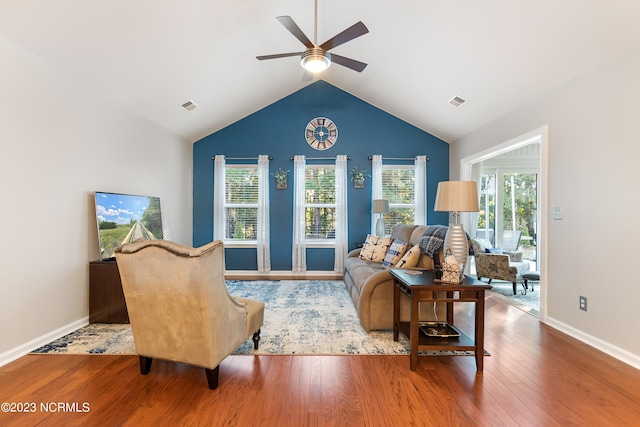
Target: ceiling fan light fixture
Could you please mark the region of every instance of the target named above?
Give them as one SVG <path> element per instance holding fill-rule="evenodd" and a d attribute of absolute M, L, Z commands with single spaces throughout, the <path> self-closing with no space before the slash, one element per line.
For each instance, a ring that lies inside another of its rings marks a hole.
<path fill-rule="evenodd" d="M 302 54 L 300 63 L 303 68 L 308 71 L 312 73 L 316 73 L 321 72 L 327 69 L 331 64 L 331 55 L 323 49 L 315 47 L 308 49 Z"/>

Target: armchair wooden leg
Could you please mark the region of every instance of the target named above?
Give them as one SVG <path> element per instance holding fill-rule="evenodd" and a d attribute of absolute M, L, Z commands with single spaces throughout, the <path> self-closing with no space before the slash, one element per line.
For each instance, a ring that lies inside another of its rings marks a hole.
<path fill-rule="evenodd" d="M 517 282 L 512 282 L 513 286 L 513 294 L 516 295 L 517 293 Z"/>
<path fill-rule="evenodd" d="M 260 329 L 258 329 L 258 331 L 254 333 L 252 338 L 254 346 L 254 349 L 257 350 L 259 345 L 260 337 Z"/>
<path fill-rule="evenodd" d="M 211 369 L 205 369 L 208 383 L 209 389 L 213 390 L 217 388 L 218 387 L 219 373 L 219 366 L 215 367 L 217 368 Z"/>
<path fill-rule="evenodd" d="M 139 356 L 140 372 L 144 375 L 148 374 L 150 371 L 153 359 L 153 358 L 143 356 Z"/>

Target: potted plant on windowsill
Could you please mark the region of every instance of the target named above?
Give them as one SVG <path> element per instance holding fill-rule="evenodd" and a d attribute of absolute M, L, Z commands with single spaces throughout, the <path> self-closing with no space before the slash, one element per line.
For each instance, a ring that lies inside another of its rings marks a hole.
<path fill-rule="evenodd" d="M 286 169 L 286 171 L 281 168 L 280 168 L 274 173 L 272 173 L 272 176 L 274 176 L 276 180 L 276 188 L 279 189 L 287 189 L 287 181 L 288 175 L 290 171 Z"/>
<path fill-rule="evenodd" d="M 354 183 L 354 188 L 359 189 L 365 188 L 364 187 L 365 181 L 368 177 L 369 179 L 369 174 L 365 171 L 364 170 L 360 170 L 359 167 L 355 167 L 351 172 L 351 179 Z"/>

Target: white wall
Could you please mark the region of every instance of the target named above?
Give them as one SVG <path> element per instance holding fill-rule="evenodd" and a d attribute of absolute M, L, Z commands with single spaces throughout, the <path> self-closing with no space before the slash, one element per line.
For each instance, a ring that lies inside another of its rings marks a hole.
<path fill-rule="evenodd" d="M 451 178 L 459 176 L 460 160 L 548 124 L 549 128 L 548 159 L 548 198 L 549 216 L 554 206 L 563 208 L 564 219 L 559 221 L 548 217 L 547 312 L 549 324 L 640 368 L 640 336 L 637 332 L 640 309 L 640 288 L 637 283 L 640 234 L 632 218 L 640 211 L 640 193 L 636 187 L 640 181 L 640 110 L 638 106 L 640 93 L 640 45 L 573 78 L 539 98 L 451 144 Z M 580 311 L 578 301 L 580 294 L 588 297 L 588 312 Z"/>
<path fill-rule="evenodd" d="M 192 224 L 191 207 L 192 145 L 141 116 L 123 109 L 73 78 L 4 38 L 0 37 L 0 222 L 2 231 L 0 235 L 0 365 L 26 351 L 41 337 L 87 321 L 89 294 L 88 263 L 99 257 L 93 194 L 95 190 L 160 196 L 164 223 L 169 231 L 168 239 L 190 245 Z"/>

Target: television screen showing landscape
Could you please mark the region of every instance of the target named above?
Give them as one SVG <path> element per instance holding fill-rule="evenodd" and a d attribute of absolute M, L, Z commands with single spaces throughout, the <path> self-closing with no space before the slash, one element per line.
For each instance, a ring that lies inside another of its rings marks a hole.
<path fill-rule="evenodd" d="M 115 193 L 95 192 L 95 202 L 101 260 L 112 259 L 116 248 L 124 244 L 140 239 L 147 240 L 162 239 L 163 235 L 160 202 L 158 197 L 141 196 Z"/>

